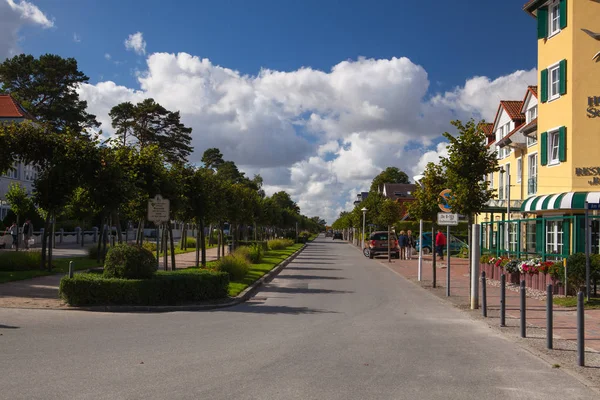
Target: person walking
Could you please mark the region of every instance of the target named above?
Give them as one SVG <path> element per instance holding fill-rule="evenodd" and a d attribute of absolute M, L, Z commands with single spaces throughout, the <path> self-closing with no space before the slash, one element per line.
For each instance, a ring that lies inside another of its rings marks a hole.
<path fill-rule="evenodd" d="M 404 230 L 400 231 L 400 232 L 398 240 L 400 249 L 400 259 L 402 259 L 402 260 L 406 259 L 407 237 Z"/>
<path fill-rule="evenodd" d="M 446 244 L 446 237 L 441 230 L 442 229 L 438 229 L 437 234 L 435 240 L 436 249 L 438 254 L 440 258 L 439 259 L 443 261 L 444 260 L 443 255 L 444 248 Z"/>
<path fill-rule="evenodd" d="M 27 219 L 24 224 L 23 227 L 23 237 L 24 245 L 25 249 L 29 249 L 30 245 L 29 242 L 32 237 L 33 232 L 33 228 L 30 219 Z"/>
<path fill-rule="evenodd" d="M 413 250 L 415 247 L 415 240 L 412 234 L 412 232 L 413 231 L 409 230 L 407 232 L 407 258 L 408 260 L 412 259 Z"/>
<path fill-rule="evenodd" d="M 17 223 L 13 221 L 12 225 L 6 229 L 5 234 L 8 232 L 12 237 L 12 248 L 16 248 L 18 239 L 18 228 L 16 224 Z"/>

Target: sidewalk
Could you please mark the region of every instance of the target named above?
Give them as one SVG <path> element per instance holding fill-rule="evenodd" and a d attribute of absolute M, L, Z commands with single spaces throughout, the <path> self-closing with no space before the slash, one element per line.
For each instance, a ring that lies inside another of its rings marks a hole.
<path fill-rule="evenodd" d="M 470 308 L 470 298 L 469 267 L 467 259 L 452 258 L 450 264 L 451 277 L 450 284 L 450 300 L 462 308 Z M 553 335 L 555 339 L 563 339 L 576 342 L 576 308 L 566 308 L 555 306 L 553 310 Z M 526 315 L 528 327 L 546 328 L 546 302 L 539 294 L 528 290 L 527 307 Z M 585 345 L 588 350 L 600 353 L 600 310 L 585 310 Z M 506 324 L 513 327 L 519 326 L 520 312 L 520 299 L 517 287 L 507 284 L 506 295 Z M 411 260 L 393 260 L 389 264 L 386 259 L 379 259 L 380 262 L 411 281 L 418 282 L 418 256 Z M 488 318 L 494 318 L 499 326 L 500 294 L 499 281 L 488 280 L 487 291 Z M 431 256 L 424 256 L 421 285 L 428 288 L 432 288 L 432 278 L 433 274 Z M 446 261 L 437 261 L 436 278 L 438 288 L 444 293 L 446 289 Z M 481 303 L 481 284 L 480 286 L 480 305 Z M 533 299 L 530 295 L 537 297 Z"/>
<path fill-rule="evenodd" d="M 64 274 L 56 274 L 36 278 L 0 284 L 0 307 L 21 308 L 49 308 L 53 309 L 66 308 L 66 304 L 58 297 L 58 292 L 60 281 Z M 176 265 L 177 269 L 195 266 L 195 252 L 176 255 Z M 217 248 L 206 249 L 207 261 L 217 260 Z M 159 270 L 164 270 L 163 257 L 161 257 Z M 62 257 L 74 257 L 71 253 Z M 171 265 L 169 255 L 169 266 Z"/>

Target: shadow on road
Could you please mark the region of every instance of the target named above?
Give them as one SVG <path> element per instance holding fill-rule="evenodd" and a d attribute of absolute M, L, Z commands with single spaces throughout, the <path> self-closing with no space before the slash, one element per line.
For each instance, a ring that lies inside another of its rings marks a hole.
<path fill-rule="evenodd" d="M 336 311 L 332 311 L 316 309 L 305 307 L 277 306 L 264 305 L 264 302 L 255 302 L 253 303 L 248 303 L 235 307 L 214 310 L 211 312 L 229 312 L 252 313 L 277 314 L 290 314 L 294 315 L 307 314 L 336 313 Z"/>
<path fill-rule="evenodd" d="M 0 324 L 0 329 L 19 329 L 19 327 L 6 325 Z"/>
<path fill-rule="evenodd" d="M 299 267 L 287 267 L 286 266 L 285 271 L 289 270 L 308 271 L 339 271 L 342 269 L 338 268 L 329 268 L 325 267 L 321 268 Z"/>
<path fill-rule="evenodd" d="M 261 289 L 261 292 L 266 292 L 289 293 L 294 293 L 317 294 L 336 294 L 334 293 L 342 294 L 355 293 L 352 291 L 345 291 L 325 289 L 313 289 L 297 287 L 284 287 L 270 286 L 266 286 Z"/>
<path fill-rule="evenodd" d="M 300 262 L 296 262 L 297 258 L 295 261 L 294 259 L 294 264 L 313 265 L 335 265 L 338 263 L 334 262 L 320 262 L 308 260 L 304 262 L 303 263 L 301 259 Z"/>
<path fill-rule="evenodd" d="M 330 276 L 326 276 L 306 275 L 282 275 L 276 278 L 277 279 L 295 279 L 304 280 L 302 279 L 311 280 L 337 280 L 348 279 L 344 277 Z"/>
<path fill-rule="evenodd" d="M 299 256 L 294 259 L 296 260 L 335 260 L 338 258 L 334 257 L 324 257 L 320 256 L 310 257 L 303 256 Z"/>

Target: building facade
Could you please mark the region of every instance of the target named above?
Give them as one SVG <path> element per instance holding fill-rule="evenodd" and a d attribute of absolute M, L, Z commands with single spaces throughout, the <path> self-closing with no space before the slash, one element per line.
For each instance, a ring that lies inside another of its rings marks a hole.
<path fill-rule="evenodd" d="M 600 2 L 592 0 L 532 0 L 525 5 L 524 10 L 536 19 L 537 27 L 538 51 L 538 85 L 527 89 L 524 99 L 518 102 L 502 102 L 492 127 L 481 127 L 488 135 L 489 151 L 497 151 L 501 171 L 487 178 L 499 195 L 490 205 L 490 212 L 480 215 L 479 222 L 483 223 L 482 245 L 486 250 L 512 254 L 521 257 L 534 254 L 547 258 L 561 258 L 584 250 L 584 211 L 586 202 L 600 203 L 600 161 L 598 157 L 600 146 L 600 35 Z M 592 222 L 592 251 L 600 252 L 600 231 L 598 222 Z M 514 110 L 520 105 L 519 116 Z"/>

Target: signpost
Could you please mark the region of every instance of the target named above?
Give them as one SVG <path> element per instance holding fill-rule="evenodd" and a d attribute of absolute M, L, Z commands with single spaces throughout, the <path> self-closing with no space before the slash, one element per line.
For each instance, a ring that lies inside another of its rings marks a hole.
<path fill-rule="evenodd" d="M 446 282 L 446 296 L 450 297 L 450 263 L 451 259 L 450 236 L 450 226 L 457 226 L 459 222 L 459 214 L 442 212 L 437 214 L 437 221 L 438 225 L 443 226 L 447 226 L 446 242 L 447 250 L 447 259 Z"/>
<path fill-rule="evenodd" d="M 459 222 L 459 215 L 454 213 L 451 213 L 441 212 L 437 214 L 437 224 L 443 226 L 457 226 Z"/>
<path fill-rule="evenodd" d="M 147 220 L 156 224 L 158 228 L 160 225 L 169 221 L 170 211 L 170 201 L 167 199 L 163 199 L 161 195 L 157 194 L 154 198 L 148 200 L 148 207 Z M 157 263 L 159 263 L 160 246 L 159 243 L 159 235 L 160 229 L 157 228 Z M 167 250 L 165 245 L 164 260 L 164 268 L 166 272 L 168 265 Z M 163 226 L 163 237 L 165 229 Z M 163 243 L 167 243 L 164 240 Z"/>
<path fill-rule="evenodd" d="M 448 203 L 447 199 L 451 196 L 451 190 L 449 189 L 444 189 L 440 194 L 440 198 L 441 196 L 442 200 L 438 205 L 441 211 L 447 213 L 452 212 L 451 208 Z"/>

